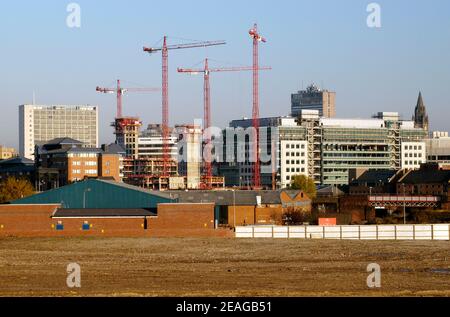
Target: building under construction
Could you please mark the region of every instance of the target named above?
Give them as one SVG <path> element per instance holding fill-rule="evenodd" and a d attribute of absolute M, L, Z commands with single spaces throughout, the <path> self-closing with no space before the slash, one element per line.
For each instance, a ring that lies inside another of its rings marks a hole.
<path fill-rule="evenodd" d="M 147 129 L 141 132 L 142 122 L 136 117 L 117 118 L 114 124 L 117 143 L 121 145 L 126 151 L 126 156 L 123 161 L 123 179 L 125 183 L 154 190 L 203 189 L 207 181 L 212 182 L 212 188 L 220 188 L 224 186 L 224 177 L 214 177 L 210 180 L 206 180 L 202 173 L 202 128 L 188 125 L 180 125 L 170 129 L 168 141 L 169 153 L 169 161 L 164 161 L 164 144 L 161 124 L 150 124 Z"/>

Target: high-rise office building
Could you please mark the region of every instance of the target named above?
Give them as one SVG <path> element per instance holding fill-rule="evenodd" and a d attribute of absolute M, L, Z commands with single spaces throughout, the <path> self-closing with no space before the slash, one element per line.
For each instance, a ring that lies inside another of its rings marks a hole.
<path fill-rule="evenodd" d="M 302 110 L 315 110 L 319 111 L 319 116 L 327 118 L 332 118 L 336 116 L 335 104 L 336 94 L 335 92 L 331 92 L 327 90 L 322 90 L 313 84 L 306 88 L 307 89 L 291 95 L 291 115 L 294 117 L 298 117 L 301 113 Z"/>
<path fill-rule="evenodd" d="M 98 107 L 86 105 L 82 106 L 63 106 L 21 105 L 19 108 L 19 152 L 21 156 L 30 159 L 34 159 L 34 154 L 35 146 L 44 144 L 52 139 L 68 137 L 81 141 L 88 147 L 98 147 Z"/>
<path fill-rule="evenodd" d="M 304 174 L 314 179 L 317 184 L 328 185 L 347 185 L 349 181 L 349 171 L 356 168 L 370 170 L 386 170 L 406 168 L 411 169 L 417 168 L 426 160 L 426 147 L 424 140 L 427 136 L 427 131 L 421 128 L 415 128 L 413 121 L 401 121 L 398 113 L 388 112 L 382 112 L 369 119 L 341 119 L 320 117 L 317 110 L 304 110 L 298 118 L 286 117 L 260 118 L 261 149 L 262 153 L 270 153 L 274 159 L 270 162 L 261 164 L 262 183 L 265 188 L 278 187 L 284 188 L 289 185 L 294 175 Z M 234 144 L 233 148 L 237 149 L 241 148 L 245 153 L 245 161 L 228 163 L 228 167 L 234 167 L 234 172 L 229 168 L 227 172 L 228 186 L 244 186 L 252 181 L 252 173 L 251 164 L 247 159 L 250 153 L 249 139 L 242 144 Z M 252 127 L 252 119 L 231 121 L 230 128 L 246 128 Z M 267 139 L 271 142 L 263 142 Z"/>

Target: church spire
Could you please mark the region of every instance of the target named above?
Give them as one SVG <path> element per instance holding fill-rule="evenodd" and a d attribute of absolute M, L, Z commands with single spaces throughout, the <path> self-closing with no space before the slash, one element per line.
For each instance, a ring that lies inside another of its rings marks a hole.
<path fill-rule="evenodd" d="M 418 99 L 413 118 L 414 123 L 416 128 L 420 128 L 424 129 L 428 131 L 429 125 L 429 121 L 428 116 L 426 112 L 426 108 L 423 101 L 422 93 L 420 91 Z"/>

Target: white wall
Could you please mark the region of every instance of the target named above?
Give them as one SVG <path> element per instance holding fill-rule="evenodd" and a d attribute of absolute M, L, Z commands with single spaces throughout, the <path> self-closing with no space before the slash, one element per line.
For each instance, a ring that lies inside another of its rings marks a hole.
<path fill-rule="evenodd" d="M 311 239 L 359 240 L 441 240 L 450 241 L 450 224 L 424 224 L 422 225 L 390 225 L 346 226 L 254 226 L 236 227 L 235 238 L 288 238 Z"/>
<path fill-rule="evenodd" d="M 283 189 L 289 186 L 291 182 L 293 176 L 298 175 L 304 175 L 308 176 L 307 141 L 291 141 L 283 140 L 280 142 L 281 146 L 281 159 L 280 163 L 281 171 L 281 185 Z"/>
<path fill-rule="evenodd" d="M 426 142 L 401 142 L 401 167 L 404 169 L 419 169 L 421 164 L 426 162 Z"/>

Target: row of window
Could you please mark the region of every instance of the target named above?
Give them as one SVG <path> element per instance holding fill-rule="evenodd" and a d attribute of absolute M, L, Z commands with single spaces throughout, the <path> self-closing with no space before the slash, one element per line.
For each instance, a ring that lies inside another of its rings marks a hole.
<path fill-rule="evenodd" d="M 422 153 L 414 153 L 414 156 L 413 153 L 407 153 L 406 152 L 405 157 L 416 158 L 422 158 Z"/>
<path fill-rule="evenodd" d="M 97 157 L 97 153 L 71 153 L 67 155 L 69 156 L 67 157 L 74 158 L 95 158 Z"/>
<path fill-rule="evenodd" d="M 305 160 L 286 160 L 286 165 L 290 165 L 290 164 L 294 165 L 294 164 L 298 165 L 302 164 L 303 165 L 305 164 Z"/>
<path fill-rule="evenodd" d="M 299 156 L 304 157 L 305 157 L 305 152 L 286 152 L 286 156 L 290 156 L 295 157 L 293 156 L 301 157 Z"/>
<path fill-rule="evenodd" d="M 409 145 L 405 145 L 404 148 L 404 150 L 422 150 L 422 146 L 420 145 L 414 145 L 416 146 Z"/>
<path fill-rule="evenodd" d="M 286 168 L 286 172 L 289 173 L 305 173 L 305 168 Z"/>
<path fill-rule="evenodd" d="M 423 162 L 419 161 L 404 161 L 404 165 L 407 166 L 417 166 Z"/>
<path fill-rule="evenodd" d="M 305 145 L 303 144 L 286 144 L 286 149 L 305 149 Z"/>
<path fill-rule="evenodd" d="M 84 165 L 87 166 L 97 166 L 97 162 L 95 161 L 87 161 L 89 162 L 84 162 Z M 80 166 L 82 165 L 81 163 L 83 162 L 77 161 L 73 161 L 72 164 L 74 166 Z"/>
<path fill-rule="evenodd" d="M 85 169 L 84 174 L 91 175 L 95 175 L 97 174 L 97 170 L 86 170 Z M 81 170 L 74 169 L 73 171 L 72 169 L 72 173 L 75 174 L 81 174 Z"/>

